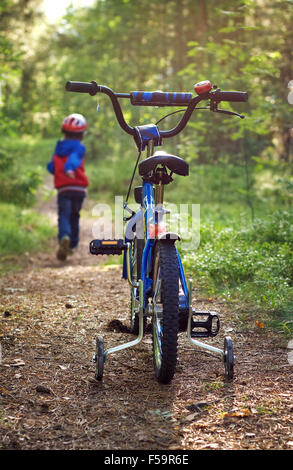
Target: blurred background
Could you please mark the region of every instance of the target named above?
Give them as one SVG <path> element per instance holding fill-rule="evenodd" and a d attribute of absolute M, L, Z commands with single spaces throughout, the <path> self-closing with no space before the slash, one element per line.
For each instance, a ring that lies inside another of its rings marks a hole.
<path fill-rule="evenodd" d="M 2 259 L 27 250 L 40 249 L 55 232 L 34 208 L 39 195 L 46 198 L 46 164 L 51 158 L 56 140 L 62 137 L 60 130 L 63 117 L 73 112 L 85 114 L 90 128 L 84 142 L 87 148 L 87 172 L 90 179 L 89 198 L 96 202 L 114 202 L 114 195 L 125 195 L 136 156 L 135 144 L 122 131 L 115 119 L 110 101 L 105 95 L 93 96 L 64 92 L 67 80 L 86 81 L 94 80 L 119 92 L 163 90 L 193 92 L 193 85 L 200 80 L 209 80 L 223 90 L 248 91 L 250 102 L 221 106 L 247 115 L 245 120 L 201 111 L 195 113 L 187 128 L 179 137 L 164 142 L 165 149 L 187 160 L 190 164 L 190 177 L 177 178 L 170 188 L 166 187 L 166 199 L 170 202 L 201 204 L 201 245 L 196 254 L 184 254 L 185 265 L 197 275 L 200 283 L 212 293 L 220 293 L 229 301 L 236 293 L 254 306 L 274 315 L 285 330 L 291 327 L 293 263 L 292 259 L 293 131 L 292 115 L 293 105 L 293 0 L 287 0 L 128 0 L 88 0 L 82 1 L 2 0 L 0 7 L 0 164 L 1 174 L 0 197 L 0 251 Z M 127 120 L 133 125 L 157 122 L 169 109 L 136 108 L 123 101 L 123 107 Z M 163 120 L 162 128 L 174 127 L 179 115 Z"/>

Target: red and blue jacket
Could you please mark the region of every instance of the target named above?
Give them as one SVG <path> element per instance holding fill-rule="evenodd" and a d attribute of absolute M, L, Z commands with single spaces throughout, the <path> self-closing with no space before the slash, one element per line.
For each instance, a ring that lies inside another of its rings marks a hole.
<path fill-rule="evenodd" d="M 58 189 L 65 187 L 73 186 L 82 188 L 86 188 L 88 185 L 88 179 L 85 173 L 84 164 L 84 159 L 86 148 L 79 140 L 66 139 L 57 142 L 52 159 L 47 165 L 47 170 L 54 175 L 54 186 Z M 74 178 L 69 177 L 66 173 L 69 171 L 74 171 Z"/>

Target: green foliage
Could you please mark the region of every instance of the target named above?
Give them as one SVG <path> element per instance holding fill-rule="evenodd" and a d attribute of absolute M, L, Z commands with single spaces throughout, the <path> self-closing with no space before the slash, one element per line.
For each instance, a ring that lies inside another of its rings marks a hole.
<path fill-rule="evenodd" d="M 69 8 L 64 18 L 55 24 L 40 28 L 40 0 L 4 0 L 1 4 L 0 56 L 3 60 L 2 109 L 0 104 L 1 123 L 6 122 L 0 132 L 38 132 L 45 136 L 54 136 L 59 132 L 62 119 L 71 112 L 82 112 L 89 120 L 89 158 L 95 159 L 102 155 L 111 155 L 119 143 L 119 154 L 126 152 L 127 144 L 116 121 L 108 98 L 102 95 L 95 98 L 77 93 L 66 93 L 64 87 L 67 80 L 95 80 L 123 93 L 135 89 L 177 91 L 192 91 L 194 82 L 208 78 L 223 89 L 238 89 L 249 91 L 249 105 L 238 103 L 231 107 L 247 115 L 246 121 L 202 112 L 195 114 L 192 122 L 175 143 L 188 149 L 188 156 L 206 164 L 226 157 L 232 163 L 239 162 L 254 155 L 265 156 L 267 149 L 273 147 L 276 157 L 288 162 L 292 159 L 292 143 L 290 146 L 291 109 L 287 99 L 287 86 L 292 77 L 292 3 L 279 0 L 272 3 L 268 1 L 224 0 L 206 2 L 202 0 L 163 0 L 159 3 L 145 0 L 107 0 L 94 2 L 92 7 Z M 123 106 L 131 123 L 137 125 L 155 121 L 153 110 L 132 107 L 123 99 Z M 95 113 L 96 98 L 100 103 L 100 113 Z M 12 29 L 18 33 L 18 41 L 12 34 Z"/>
<path fill-rule="evenodd" d="M 53 233 L 53 229 L 46 219 L 32 209 L 27 208 L 33 206 L 36 201 L 37 191 L 41 184 L 45 173 L 45 164 L 49 160 L 52 153 L 53 145 L 53 141 L 38 140 L 31 137 L 27 137 L 22 139 L 12 138 L 2 139 L 2 148 L 0 151 L 0 169 L 1 175 L 0 198 L 0 224 L 1 228 L 0 235 L 0 256 L 6 267 L 5 256 L 10 256 L 22 254 L 27 251 L 37 250 L 43 247 L 48 238 L 52 237 Z"/>
<path fill-rule="evenodd" d="M 42 0 L 2 0 L 0 8 L 0 79 L 1 83 L 0 106 L 0 111 L 1 125 L 4 120 L 4 126 L 0 128 L 0 135 L 5 135 L 27 130 L 32 130 L 33 117 L 32 114 L 36 111 L 35 107 L 36 99 L 34 83 L 35 79 L 35 60 L 38 61 L 39 57 L 35 58 L 35 48 L 37 44 L 35 32 L 39 22 L 42 18 L 42 14 L 40 8 L 42 4 Z"/>
<path fill-rule="evenodd" d="M 35 201 L 35 197 L 36 191 L 42 180 L 41 179 L 40 173 L 37 169 L 25 171 L 23 174 L 19 175 L 18 171 L 15 168 L 14 170 L 5 174 L 5 180 L 2 182 L 0 192 L 0 197 L 2 201 L 11 202 L 23 206 L 28 206 L 32 205 Z"/>
<path fill-rule="evenodd" d="M 1 227 L 0 236 L 0 253 L 1 261 L 3 261 L 3 256 L 12 255 L 22 255 L 27 251 L 36 251 L 43 247 L 48 238 L 53 236 L 55 229 L 49 224 L 47 219 L 42 217 L 31 209 L 23 209 L 11 203 L 0 203 L 0 223 Z"/>
<path fill-rule="evenodd" d="M 254 224 L 240 229 L 226 227 L 203 223 L 201 227 L 201 245 L 195 254 L 185 253 L 183 257 L 185 264 L 199 282 L 212 294 L 221 295 L 228 300 L 241 297 L 246 304 L 247 312 L 262 312 L 263 319 L 269 313 L 271 316 L 267 323 L 275 322 L 278 326 L 287 325 L 291 330 L 290 318 L 292 317 L 293 299 L 293 211 L 277 211 L 269 216 L 256 220 Z"/>
<path fill-rule="evenodd" d="M 0 169 L 1 173 L 0 200 L 7 202 L 14 203 L 21 206 L 29 206 L 33 205 L 36 199 L 36 192 L 43 180 L 45 162 L 49 161 L 53 150 L 52 141 L 44 141 L 40 142 L 31 138 L 21 139 L 3 139 L 2 144 L 2 148 L 0 151 Z"/>

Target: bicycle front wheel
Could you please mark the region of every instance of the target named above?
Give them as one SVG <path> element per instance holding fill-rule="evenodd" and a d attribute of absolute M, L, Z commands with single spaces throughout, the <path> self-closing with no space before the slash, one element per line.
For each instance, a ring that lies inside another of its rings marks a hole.
<path fill-rule="evenodd" d="M 178 327 L 179 305 L 179 271 L 177 254 L 174 242 L 166 241 L 159 241 L 156 243 L 153 261 L 153 317 L 152 321 L 153 331 L 153 358 L 155 374 L 159 382 L 166 384 L 171 382 L 175 372 L 177 360 Z"/>

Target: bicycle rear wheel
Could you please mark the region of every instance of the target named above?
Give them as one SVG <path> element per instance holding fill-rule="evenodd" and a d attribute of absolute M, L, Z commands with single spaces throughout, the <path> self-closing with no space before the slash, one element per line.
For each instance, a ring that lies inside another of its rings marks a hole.
<path fill-rule="evenodd" d="M 179 271 L 177 255 L 174 242 L 166 241 L 157 241 L 155 248 L 153 266 L 153 316 L 152 320 L 153 332 L 153 358 L 155 374 L 159 382 L 166 384 L 171 382 L 175 372 L 177 360 L 178 327 L 179 305 Z"/>

